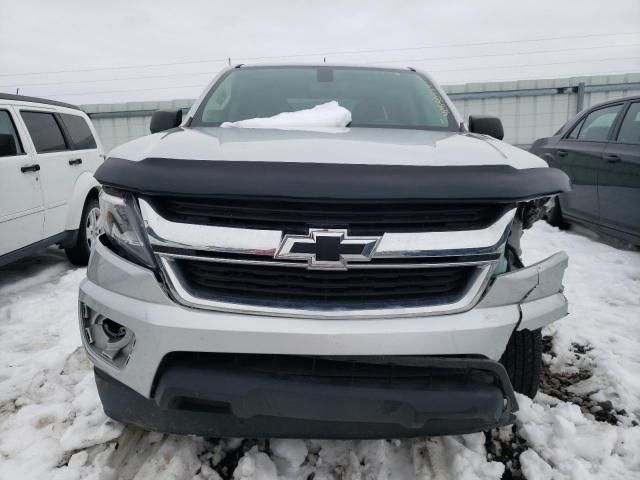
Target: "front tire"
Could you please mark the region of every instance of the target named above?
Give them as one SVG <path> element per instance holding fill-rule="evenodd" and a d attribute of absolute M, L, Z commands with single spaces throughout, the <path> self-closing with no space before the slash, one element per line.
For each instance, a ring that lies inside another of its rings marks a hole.
<path fill-rule="evenodd" d="M 88 198 L 83 209 L 80 225 L 75 246 L 65 248 L 65 252 L 70 262 L 75 265 L 80 266 L 86 266 L 88 262 L 92 247 L 99 234 L 98 220 L 100 215 L 99 203 L 96 198 Z"/>
<path fill-rule="evenodd" d="M 542 358 L 542 339 L 541 328 L 533 331 L 528 330 L 514 331 L 500 360 L 506 370 L 513 387 L 515 391 L 532 398 L 537 394 L 540 378 Z"/>

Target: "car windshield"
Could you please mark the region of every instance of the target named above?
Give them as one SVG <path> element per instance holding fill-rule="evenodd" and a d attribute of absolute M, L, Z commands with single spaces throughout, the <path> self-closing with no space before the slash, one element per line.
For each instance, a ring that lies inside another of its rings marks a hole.
<path fill-rule="evenodd" d="M 448 130 L 457 131 L 458 126 L 447 104 L 431 82 L 418 72 L 377 68 L 341 67 L 245 67 L 231 70 L 216 83 L 207 94 L 194 116 L 191 126 L 218 126 L 224 122 L 270 117 L 283 112 L 299 111 L 332 101 L 336 101 L 352 113 L 351 127 L 367 127 Z"/>

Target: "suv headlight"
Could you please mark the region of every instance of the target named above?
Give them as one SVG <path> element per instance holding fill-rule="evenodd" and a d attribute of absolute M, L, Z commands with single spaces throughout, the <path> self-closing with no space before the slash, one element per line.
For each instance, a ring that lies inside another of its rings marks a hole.
<path fill-rule="evenodd" d="M 134 262 L 150 268 L 156 268 L 156 263 L 148 243 L 143 227 L 143 222 L 135 200 L 132 194 L 111 189 L 102 189 L 99 196 L 101 229 L 107 236 L 114 249 L 122 256 Z"/>

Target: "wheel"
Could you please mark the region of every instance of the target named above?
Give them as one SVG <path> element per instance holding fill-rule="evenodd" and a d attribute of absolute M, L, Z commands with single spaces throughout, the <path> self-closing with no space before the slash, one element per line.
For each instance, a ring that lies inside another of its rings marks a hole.
<path fill-rule="evenodd" d="M 513 333 L 501 358 L 500 361 L 505 368 L 515 391 L 527 396 L 533 398 L 537 392 L 540 378 L 542 355 L 542 341 L 541 328 L 533 331 L 526 330 L 516 331 Z"/>
<path fill-rule="evenodd" d="M 99 234 L 99 229 L 98 222 L 100 214 L 99 203 L 96 198 L 91 198 L 86 201 L 82 214 L 79 230 L 75 246 L 65 248 L 65 252 L 70 262 L 81 267 L 87 265 L 91 251 L 91 249 Z"/>
<path fill-rule="evenodd" d="M 559 198 L 555 197 L 547 202 L 545 206 L 546 211 L 545 216 L 546 221 L 551 225 L 557 227 L 561 229 L 568 229 L 568 224 L 564 219 L 562 213 Z"/>

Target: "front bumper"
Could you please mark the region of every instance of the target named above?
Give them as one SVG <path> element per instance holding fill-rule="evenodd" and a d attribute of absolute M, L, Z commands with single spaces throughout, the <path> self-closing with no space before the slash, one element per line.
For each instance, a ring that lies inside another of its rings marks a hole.
<path fill-rule="evenodd" d="M 379 390 L 376 385 L 362 384 L 357 392 L 347 392 L 345 385 L 331 383 L 310 395 L 298 395 L 300 381 L 306 389 L 316 378 L 296 379 L 295 384 L 280 385 L 271 374 L 259 381 L 243 372 L 199 371 L 199 383 L 208 386 L 203 399 L 231 406 L 226 419 L 210 417 L 213 413 L 176 410 L 163 403 L 158 388 L 167 374 L 166 361 L 174 352 L 185 352 L 306 356 L 473 356 L 486 359 L 495 367 L 514 329 L 537 329 L 566 315 L 567 307 L 561 284 L 567 261 L 566 253 L 559 253 L 531 267 L 498 276 L 475 309 L 455 314 L 384 319 L 315 319 L 265 316 L 191 309 L 173 302 L 150 271 L 124 260 L 97 241 L 88 270 L 88 277 L 80 285 L 81 327 L 93 314 L 109 318 L 130 329 L 135 336 L 135 343 L 125 363 L 117 365 L 97 353 L 84 333 L 81 338 L 98 372 L 97 380 L 106 412 L 117 419 L 163 431 L 225 435 L 265 434 L 287 436 L 399 436 L 479 430 L 507 422 L 516 403 L 505 401 L 512 392 L 508 381 L 469 390 L 458 382 L 447 383 L 447 395 L 413 384 L 404 389 L 398 384 L 393 388 Z M 306 406 L 297 414 L 274 415 L 271 411 L 247 410 L 245 416 L 238 415 L 248 396 L 271 399 L 265 405 L 293 404 Z M 353 416 L 368 400 L 372 416 L 360 418 Z M 352 418 L 330 416 L 329 404 L 335 405 L 334 412 L 345 412 Z M 396 418 L 390 413 L 398 409 L 414 413 Z M 231 385 L 242 389 L 229 393 L 224 391 Z M 275 396 L 258 394 L 267 391 L 282 392 Z M 227 394 L 244 400 L 229 401 Z M 272 388 L 257 388 L 265 382 Z M 322 410 L 326 416 L 314 418 Z"/>
<path fill-rule="evenodd" d="M 208 436 L 341 438 L 411 437 L 415 436 L 470 433 L 510 423 L 517 404 L 505 370 L 499 363 L 484 359 L 465 359 L 440 357 L 396 358 L 396 363 L 368 363 L 368 357 L 338 358 L 246 356 L 190 355 L 180 354 L 165 363 L 154 390 L 153 400 L 146 398 L 96 368 L 96 381 L 105 412 L 114 419 L 155 431 Z"/>

